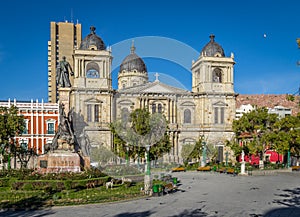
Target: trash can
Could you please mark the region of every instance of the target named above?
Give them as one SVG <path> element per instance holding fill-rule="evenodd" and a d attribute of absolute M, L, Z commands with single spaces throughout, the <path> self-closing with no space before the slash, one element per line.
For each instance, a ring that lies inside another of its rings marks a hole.
<path fill-rule="evenodd" d="M 152 189 L 153 187 L 152 191 L 153 189 L 153 193 L 158 193 L 158 185 L 153 185 Z"/>
<path fill-rule="evenodd" d="M 177 177 L 173 177 L 173 184 L 176 185 L 177 185 L 178 181 L 177 182 Z"/>
<path fill-rule="evenodd" d="M 213 167 L 213 171 L 216 172 L 217 168 L 217 166 L 215 164 Z"/>

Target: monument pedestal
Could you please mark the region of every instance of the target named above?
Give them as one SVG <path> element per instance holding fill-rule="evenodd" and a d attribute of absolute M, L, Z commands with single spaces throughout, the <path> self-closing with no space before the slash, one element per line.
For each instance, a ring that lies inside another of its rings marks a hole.
<path fill-rule="evenodd" d="M 59 90 L 59 102 L 63 104 L 64 104 L 65 112 L 67 115 L 70 109 L 69 106 L 70 98 L 70 94 L 71 88 L 67 87 L 61 87 L 57 90 Z"/>
<path fill-rule="evenodd" d="M 247 173 L 245 171 L 245 162 L 244 160 L 241 164 L 241 171 L 240 175 L 247 175 Z"/>
<path fill-rule="evenodd" d="M 38 157 L 38 171 L 42 173 L 53 173 L 72 172 L 80 172 L 80 156 L 76 153 L 75 153 L 64 151 L 59 150 L 59 151 L 52 152 Z"/>

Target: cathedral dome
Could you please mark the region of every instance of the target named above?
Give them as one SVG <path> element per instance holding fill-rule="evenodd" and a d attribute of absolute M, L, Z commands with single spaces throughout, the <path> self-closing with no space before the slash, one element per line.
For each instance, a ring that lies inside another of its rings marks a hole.
<path fill-rule="evenodd" d="M 120 72 L 124 71 L 124 70 L 129 72 L 135 70 L 138 72 L 147 72 L 147 70 L 146 66 L 144 62 L 139 56 L 135 54 L 135 48 L 133 44 L 131 47 L 131 54 L 126 57 L 122 62 L 120 66 Z"/>
<path fill-rule="evenodd" d="M 215 35 L 211 34 L 213 35 L 210 35 L 210 42 L 206 44 L 204 48 L 202 49 L 201 54 L 205 56 L 214 57 L 217 55 L 218 56 L 217 54 L 221 55 L 221 57 L 225 57 L 224 51 L 222 47 L 217 43 L 214 41 Z"/>
<path fill-rule="evenodd" d="M 98 36 L 95 33 L 96 28 L 93 26 L 90 27 L 91 33 L 86 36 L 82 41 L 80 46 L 80 50 L 105 50 L 106 48 L 106 47 L 102 39 Z"/>

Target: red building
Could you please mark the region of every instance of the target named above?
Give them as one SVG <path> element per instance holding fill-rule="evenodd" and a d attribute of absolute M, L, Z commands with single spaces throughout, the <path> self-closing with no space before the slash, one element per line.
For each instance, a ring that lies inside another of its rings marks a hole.
<path fill-rule="evenodd" d="M 59 123 L 58 124 L 59 116 L 59 112 L 58 107 L 60 106 L 56 103 L 44 103 L 43 101 L 39 102 L 36 99 L 35 103 L 33 100 L 29 101 L 15 101 L 17 100 L 11 101 L 10 99 L 7 101 L 0 101 L 0 107 L 9 107 L 12 105 L 16 106 L 19 110 L 19 113 L 23 115 L 25 119 L 26 124 L 26 128 L 21 136 L 16 136 L 15 140 L 17 144 L 23 145 L 33 149 L 36 154 L 44 154 L 44 147 L 46 143 L 51 143 L 54 136 Z"/>

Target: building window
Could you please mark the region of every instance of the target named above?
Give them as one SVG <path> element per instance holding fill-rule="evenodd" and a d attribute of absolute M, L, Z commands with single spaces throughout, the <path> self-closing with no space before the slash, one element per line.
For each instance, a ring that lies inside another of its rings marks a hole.
<path fill-rule="evenodd" d="M 221 69 L 217 68 L 213 70 L 213 74 L 212 78 L 214 83 L 222 83 L 222 73 Z"/>
<path fill-rule="evenodd" d="M 190 109 L 185 109 L 184 112 L 184 123 L 191 123 L 191 113 Z"/>
<path fill-rule="evenodd" d="M 22 133 L 23 134 L 28 134 L 28 120 L 25 120 L 25 127 Z"/>
<path fill-rule="evenodd" d="M 46 125 L 47 129 L 46 128 L 47 132 L 45 133 L 50 134 L 55 134 L 55 124 L 56 120 L 50 119 L 46 121 Z"/>
<path fill-rule="evenodd" d="M 47 126 L 47 134 L 54 134 L 55 132 L 54 123 L 48 123 Z"/>
<path fill-rule="evenodd" d="M 19 143 L 22 149 L 24 150 L 28 150 L 28 140 L 26 139 L 23 139 L 19 140 Z"/>
<path fill-rule="evenodd" d="M 100 120 L 100 105 L 98 104 L 87 104 L 87 122 L 99 122 Z"/>
<path fill-rule="evenodd" d="M 91 62 L 87 64 L 86 69 L 87 70 L 86 73 L 86 77 L 89 78 L 98 78 L 100 77 L 99 72 L 99 68 L 98 64 L 94 62 Z"/>
<path fill-rule="evenodd" d="M 218 146 L 218 152 L 217 157 L 217 161 L 221 163 L 222 161 L 223 163 L 223 146 Z"/>
<path fill-rule="evenodd" d="M 217 124 L 219 119 L 218 116 L 219 116 L 218 112 L 219 108 L 215 107 L 217 108 L 214 108 L 214 123 Z"/>
<path fill-rule="evenodd" d="M 92 122 L 92 106 L 93 105 L 89 104 L 87 106 L 87 120 L 88 122 Z"/>
<path fill-rule="evenodd" d="M 224 124 L 225 120 L 225 108 L 223 107 L 215 107 L 214 110 L 214 123 L 217 124 Z"/>
<path fill-rule="evenodd" d="M 224 107 L 221 107 L 220 110 L 220 124 L 224 124 Z"/>
<path fill-rule="evenodd" d="M 129 113 L 128 108 L 122 108 L 121 113 L 121 118 L 123 123 L 127 122 L 129 118 Z"/>
<path fill-rule="evenodd" d="M 156 113 L 156 104 L 152 104 L 152 114 Z"/>
<path fill-rule="evenodd" d="M 162 105 L 160 104 L 158 104 L 158 113 L 162 113 Z"/>
<path fill-rule="evenodd" d="M 94 122 L 99 122 L 99 105 L 95 105 L 94 110 Z"/>

